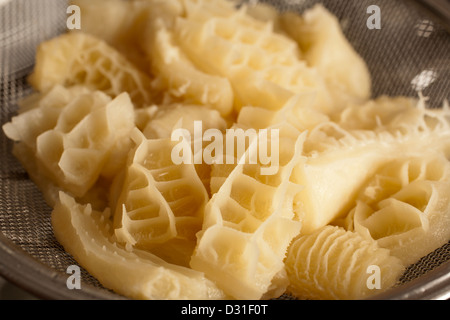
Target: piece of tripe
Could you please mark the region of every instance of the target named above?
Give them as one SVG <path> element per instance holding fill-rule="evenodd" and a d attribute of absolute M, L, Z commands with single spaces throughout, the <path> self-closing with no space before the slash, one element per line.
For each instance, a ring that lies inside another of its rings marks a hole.
<path fill-rule="evenodd" d="M 443 154 L 428 153 L 420 156 L 399 158 L 382 167 L 367 184 L 363 186 L 357 198 L 355 206 L 346 219 L 346 227 L 360 234 L 367 239 L 375 239 L 380 247 L 389 249 L 392 255 L 398 257 L 406 266 L 414 263 L 424 256 L 450 241 L 450 162 Z"/>
<path fill-rule="evenodd" d="M 68 4 L 78 6 L 81 12 L 81 18 L 80 29 L 74 29 L 69 32 L 81 32 L 90 34 L 104 41 L 116 49 L 143 72 L 150 74 L 150 62 L 147 58 L 145 53 L 141 47 L 143 27 L 147 21 L 148 11 L 152 9 L 152 0 L 146 1 L 136 0 L 70 0 Z"/>
<path fill-rule="evenodd" d="M 174 25 L 174 35 L 180 47 L 199 69 L 207 73 L 229 79 L 235 95 L 234 108 L 237 113 L 245 105 L 259 106 L 269 109 L 277 108 L 285 103 L 292 95 L 308 92 L 314 93 L 316 98 L 314 102 L 316 108 L 328 113 L 332 108 L 332 102 L 323 79 L 315 69 L 311 68 L 300 57 L 298 46 L 295 41 L 284 35 L 274 32 L 272 23 L 266 23 L 256 19 L 247 14 L 244 9 L 240 10 L 233 8 L 230 2 L 229 10 L 209 11 L 212 1 L 186 1 L 186 16 L 176 18 Z"/>
<path fill-rule="evenodd" d="M 339 112 L 350 103 L 360 103 L 367 100 L 371 97 L 371 77 L 369 69 L 365 62 L 346 37 L 343 31 L 339 20 L 321 4 L 317 4 L 300 15 L 293 12 L 287 12 L 280 15 L 279 22 L 283 30 L 298 43 L 302 53 L 302 58 L 306 60 L 309 66 L 315 68 L 325 80 L 328 89 L 334 102 L 334 108 L 333 112 Z"/>
<path fill-rule="evenodd" d="M 61 191 L 59 200 L 52 212 L 51 221 L 55 236 L 64 249 L 74 257 L 78 263 L 106 287 L 123 296 L 134 299 L 160 299 L 185 300 L 223 299 L 227 296 L 211 281 L 205 278 L 204 274 L 191 269 L 170 264 L 154 255 L 142 250 L 129 251 L 114 242 L 111 238 L 112 227 L 110 220 L 110 213 L 108 209 L 103 212 L 95 211 L 88 205 L 80 205 L 72 198 Z"/>
<path fill-rule="evenodd" d="M 303 225 L 302 232 L 311 232 L 346 214 L 352 207 L 360 188 L 372 177 L 381 166 L 399 157 L 420 155 L 425 152 L 447 154 L 450 149 L 450 131 L 449 112 L 447 107 L 440 109 L 426 109 L 423 99 L 413 103 L 402 105 L 405 109 L 389 122 L 381 123 L 367 129 L 344 129 L 345 124 L 341 125 L 335 122 L 325 122 L 321 123 L 311 130 L 304 144 L 305 165 L 297 167 L 295 171 L 297 182 L 305 187 L 304 191 L 299 194 L 297 200 L 299 204 L 298 214 L 303 217 Z M 376 111 L 371 104 L 367 105 L 376 115 Z M 398 98 L 392 98 L 392 104 L 398 102 Z"/>
<path fill-rule="evenodd" d="M 164 93 L 163 101 L 186 101 L 191 104 L 201 104 L 209 107 L 218 110 L 222 116 L 228 116 L 232 112 L 233 106 L 234 94 L 228 78 L 206 73 L 200 69 L 188 58 L 183 50 L 179 46 L 174 36 L 174 31 L 173 27 L 175 19 L 182 14 L 183 10 L 178 1 L 154 1 L 152 8 L 148 16 L 144 29 L 142 47 L 151 62 L 151 70 L 156 78 L 155 85 L 157 89 Z"/>
<path fill-rule="evenodd" d="M 89 34 L 81 32 L 73 32 L 64 34 L 40 44 L 37 50 L 35 67 L 29 78 L 29 82 L 36 91 L 46 91 L 59 84 L 67 87 L 75 85 L 82 85 L 94 90 L 102 91 L 113 98 L 127 91 L 135 107 L 142 107 L 151 104 L 152 98 L 151 78 L 130 62 L 117 50 L 101 39 Z"/>
<path fill-rule="evenodd" d="M 170 138 L 154 139 L 147 139 L 136 129 L 132 134 L 136 147 L 130 151 L 129 157 L 124 174 L 115 184 L 113 199 L 114 217 L 115 234 L 119 242 L 154 252 L 158 252 L 160 256 L 164 256 L 166 261 L 175 262 L 179 264 L 188 265 L 189 259 L 196 242 L 195 234 L 201 229 L 205 205 L 209 199 L 207 192 L 195 169 L 192 159 L 192 153 L 184 155 L 188 163 L 174 164 L 171 158 L 171 153 L 177 142 L 172 142 Z M 185 149 L 190 151 L 190 145 Z M 183 141 L 179 143 L 189 143 Z"/>
<path fill-rule="evenodd" d="M 35 107 L 20 114 L 2 128 L 8 136 L 16 142 L 13 152 L 25 167 L 27 171 L 43 193 L 48 203 L 53 206 L 58 196 L 58 190 L 64 190 L 77 198 L 86 196 L 100 179 L 112 180 L 115 175 L 125 162 L 130 145 L 128 136 L 134 127 L 134 117 L 133 106 L 127 93 L 123 93 L 114 99 L 99 91 L 92 92 L 78 88 L 66 89 L 60 86 L 56 86 L 41 98 Z M 30 119 L 33 121 L 28 126 L 24 123 Z"/>
<path fill-rule="evenodd" d="M 235 167 L 217 193 L 216 192 L 206 206 L 203 227 L 198 234 L 198 243 L 191 260 L 191 268 L 205 272 L 206 276 L 214 281 L 229 295 L 238 299 L 255 299 L 277 297 L 283 293 L 286 283 L 283 260 L 289 243 L 300 231 L 301 223 L 295 220 L 293 198 L 301 188 L 290 180 L 293 168 L 299 162 L 304 138 L 297 130 L 288 125 L 273 128 L 279 130 L 279 142 L 280 158 L 278 172 L 272 175 L 261 175 L 262 164 L 250 164 L 251 153 L 256 151 L 255 138 L 244 156 L 247 161 L 243 161 Z M 279 143 L 271 139 L 270 143 Z"/>
<path fill-rule="evenodd" d="M 335 226 L 328 226 L 323 227 L 308 235 L 302 235 L 294 239 L 288 251 L 285 262 L 290 284 L 287 291 L 291 294 L 300 299 L 327 300 L 340 300 L 363 299 L 385 291 L 394 286 L 404 271 L 404 266 L 401 261 L 391 255 L 388 249 L 380 248 L 374 239 L 366 239 L 357 233 Z"/>
<path fill-rule="evenodd" d="M 174 129 L 187 130 L 188 135 L 194 156 L 203 158 L 204 149 L 209 145 L 210 141 L 203 141 L 205 132 L 211 129 L 224 133 L 228 125 L 227 121 L 221 117 L 220 113 L 213 108 L 209 108 L 201 105 L 192 105 L 185 103 L 175 103 L 175 104 L 152 106 L 152 114 L 149 121 L 143 127 L 142 131 L 147 138 L 163 138 L 170 139 Z M 209 194 L 210 192 L 210 177 L 211 166 L 203 160 L 195 162 L 195 167 L 197 172 Z"/>

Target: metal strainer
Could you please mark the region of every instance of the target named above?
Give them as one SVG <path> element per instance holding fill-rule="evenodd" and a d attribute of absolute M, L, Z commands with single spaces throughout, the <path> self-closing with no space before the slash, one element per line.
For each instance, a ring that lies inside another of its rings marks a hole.
<path fill-rule="evenodd" d="M 270 2 L 282 10 L 302 11 L 317 2 L 321 2 L 340 19 L 344 32 L 355 48 L 367 62 L 373 77 L 373 97 L 383 94 L 417 96 L 419 90 L 430 97 L 429 105 L 438 108 L 448 96 L 450 85 L 450 37 L 448 33 L 450 22 L 450 2 L 445 0 L 410 1 L 392 0 L 326 0 L 322 1 L 306 0 L 275 0 Z M 49 299 L 123 299 L 102 286 L 82 269 L 82 290 L 69 290 L 66 285 L 68 266 L 78 264 L 58 243 L 54 238 L 50 221 L 51 208 L 47 206 L 41 194 L 11 152 L 13 143 L 0 133 L 1 160 L 0 175 L 0 275 L 40 298 Z M 17 108 L 16 102 L 31 93 L 31 87 L 26 82 L 26 78 L 33 68 L 36 47 L 39 43 L 66 31 L 67 1 L 59 0 L 0 0 L 0 120 L 2 125 L 10 120 Z M 450 244 L 448 243 L 407 269 L 398 286 L 375 298 L 386 299 L 450 299 Z M 381 29 L 368 29 L 366 22 L 370 15 L 366 9 L 371 5 L 377 5 L 381 11 Z"/>

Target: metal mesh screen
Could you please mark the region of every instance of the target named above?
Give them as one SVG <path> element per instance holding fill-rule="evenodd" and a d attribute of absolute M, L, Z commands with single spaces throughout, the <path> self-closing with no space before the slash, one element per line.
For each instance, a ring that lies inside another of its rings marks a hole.
<path fill-rule="evenodd" d="M 374 1 L 358 0 L 352 1 L 276 0 L 267 2 L 274 4 L 281 10 L 301 11 L 320 1 L 340 19 L 344 32 L 355 48 L 367 62 L 373 77 L 373 97 L 383 94 L 417 96 L 417 89 L 422 89 L 424 95 L 430 97 L 429 104 L 434 107 L 439 107 L 444 99 L 448 99 L 450 84 L 450 37 L 443 26 L 431 16 L 408 1 L 379 0 L 375 1 L 381 10 L 381 30 L 369 30 L 366 25 L 368 15 L 366 10 Z M 2 133 L 0 139 L 1 156 L 0 179 L 0 230 L 3 235 L 0 239 L 0 269 L 6 277 L 40 296 L 47 298 L 72 297 L 107 298 L 115 297 L 86 272 L 81 275 L 84 283 L 82 292 L 70 293 L 64 286 L 65 272 L 68 266 L 76 263 L 62 248 L 54 238 L 50 221 L 50 210 L 43 198 L 20 164 L 11 153 L 12 144 Z M 0 121 L 2 125 L 10 120 L 17 107 L 15 102 L 32 92 L 25 79 L 32 69 L 37 44 L 65 31 L 67 2 L 60 0 L 11 0 L 0 0 Z M 450 245 L 447 244 L 408 268 L 401 280 L 400 285 L 420 277 L 448 261 L 450 257 Z M 34 283 L 20 279 L 30 279 L 22 274 L 39 268 L 41 279 Z M 52 285 L 61 287 L 61 290 L 47 291 Z M 13 260 L 4 257 L 15 255 Z M 13 261 L 20 267 L 12 266 Z"/>

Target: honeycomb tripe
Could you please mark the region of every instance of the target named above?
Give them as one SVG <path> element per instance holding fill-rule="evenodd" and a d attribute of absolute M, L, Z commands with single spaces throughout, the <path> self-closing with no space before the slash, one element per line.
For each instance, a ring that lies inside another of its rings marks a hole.
<path fill-rule="evenodd" d="M 133 106 L 127 93 L 123 93 L 113 100 L 102 92 L 79 91 L 78 89 L 71 90 L 56 87 L 41 99 L 37 107 L 18 115 L 16 119 L 4 127 L 7 134 L 14 140 L 19 141 L 14 147 L 14 153 L 24 165 L 31 177 L 43 192 L 47 202 L 52 206 L 56 199 L 58 190 L 64 190 L 77 198 L 84 197 L 100 178 L 111 180 L 125 161 L 130 146 L 128 135 L 134 127 L 134 119 Z M 45 117 L 45 121 L 39 121 L 40 125 L 31 125 L 27 129 L 23 129 L 22 120 L 31 118 L 38 120 Z M 78 96 L 72 96 L 71 92 L 79 92 Z M 70 97 L 69 101 L 64 97 Z"/>
<path fill-rule="evenodd" d="M 350 103 L 360 103 L 371 98 L 372 90 L 372 83 L 370 71 L 364 60 L 351 44 L 344 34 L 339 20 L 321 4 L 317 4 L 300 15 L 293 12 L 288 12 L 281 14 L 278 20 L 283 30 L 298 43 L 303 53 L 302 57 L 308 62 L 308 65 L 316 69 L 325 80 L 328 89 L 334 102 L 334 111 L 339 112 Z"/>
<path fill-rule="evenodd" d="M 276 296 L 283 292 L 284 287 L 276 288 L 277 284 L 282 287 L 284 267 L 283 261 L 287 247 L 294 236 L 300 231 L 301 225 L 294 212 L 294 196 L 300 190 L 299 186 L 289 180 L 294 166 L 301 161 L 301 150 L 304 136 L 290 126 L 279 127 L 280 159 L 279 171 L 273 175 L 260 175 L 261 165 L 242 162 L 235 167 L 217 193 L 214 194 L 206 206 L 202 230 L 198 234 L 197 246 L 191 260 L 191 268 L 205 272 L 206 276 L 214 281 L 229 295 L 238 299 L 253 299 L 268 298 L 269 290 Z M 246 152 L 245 157 L 249 157 L 255 149 L 251 144 Z"/>
<path fill-rule="evenodd" d="M 185 103 L 178 103 L 174 104 L 154 106 L 153 114 L 148 122 L 144 125 L 142 130 L 145 136 L 153 139 L 170 138 L 174 129 L 180 129 L 187 130 L 191 141 L 192 151 L 203 157 L 203 150 L 208 147 L 209 141 L 203 141 L 204 134 L 210 129 L 217 130 L 224 133 L 228 126 L 228 122 L 220 114 L 217 110 L 200 105 L 192 105 Z M 195 163 L 196 171 L 210 194 L 211 165 L 203 161 Z"/>
<path fill-rule="evenodd" d="M 170 138 L 173 130 L 176 128 L 182 128 L 188 130 L 192 138 L 194 137 L 195 123 L 196 121 L 201 122 L 202 135 L 207 129 L 217 129 L 224 132 L 228 126 L 227 122 L 220 114 L 217 110 L 208 108 L 202 105 L 193 105 L 185 103 L 176 103 L 168 105 L 161 105 L 157 106 L 154 113 L 151 118 L 144 127 L 142 131 L 146 137 L 155 139 L 160 138 Z"/>
<path fill-rule="evenodd" d="M 298 195 L 298 202 L 301 203 L 300 209 L 304 214 L 302 232 L 311 232 L 346 214 L 352 208 L 359 190 L 381 166 L 399 157 L 408 155 L 412 156 L 419 155 L 424 152 L 435 153 L 448 153 L 450 138 L 448 111 L 442 110 L 433 110 L 424 108 L 419 101 L 417 104 L 406 104 L 406 109 L 395 117 L 391 122 L 368 129 L 346 129 L 338 123 L 332 121 L 320 123 L 310 131 L 305 142 L 303 151 L 306 158 L 306 165 L 298 167 L 295 171 L 299 183 L 305 186 L 304 191 Z M 392 98 L 392 104 L 399 98 Z"/>
<path fill-rule="evenodd" d="M 38 162 L 36 158 L 36 147 L 37 137 L 46 131 L 55 127 L 60 114 L 66 105 L 73 101 L 79 95 L 91 92 L 83 87 L 74 87 L 68 88 L 58 85 L 47 92 L 43 93 L 36 92 L 19 101 L 18 104 L 18 114 L 12 117 L 11 121 L 3 125 L 2 129 L 7 137 L 15 142 L 13 146 L 12 153 L 20 162 L 25 169 L 32 180 L 43 194 L 47 204 L 52 205 L 57 201 L 59 189 L 55 183 L 51 182 L 44 172 L 38 168 Z"/>
<path fill-rule="evenodd" d="M 64 34 L 40 44 L 36 54 L 36 62 L 33 72 L 29 77 L 29 81 L 33 88 L 39 91 L 46 91 L 58 84 L 66 86 L 82 85 L 94 90 L 101 90 L 113 98 L 126 91 L 136 107 L 142 107 L 152 103 L 152 90 L 150 77 L 131 63 L 120 53 L 104 41 L 89 34 L 81 32 L 72 32 Z"/>
<path fill-rule="evenodd" d="M 19 109 L 16 115 L 12 117 L 11 121 L 3 125 L 3 130 L 8 137 L 14 141 L 25 145 L 34 152 L 36 147 L 36 138 L 44 132 L 55 127 L 59 117 L 65 106 L 74 100 L 77 96 L 91 92 L 86 88 L 78 86 L 67 88 L 57 84 L 48 91 L 44 93 L 37 92 L 30 95 L 18 102 Z"/>
<path fill-rule="evenodd" d="M 444 155 L 431 153 L 420 157 L 407 157 L 403 159 L 397 159 L 382 167 L 367 184 L 362 187 L 355 206 L 346 219 L 346 225 L 349 230 L 353 230 L 368 239 L 375 239 L 380 247 L 389 249 L 392 255 L 397 257 L 406 265 L 415 263 L 422 257 L 450 241 L 450 164 Z"/>
<path fill-rule="evenodd" d="M 257 130 L 266 129 L 270 127 L 276 126 L 282 123 L 288 123 L 301 132 L 312 129 L 319 124 L 330 120 L 329 117 L 311 107 L 315 98 L 313 94 L 298 94 L 289 99 L 285 105 L 280 106 L 280 109 L 269 110 L 258 106 L 246 106 L 242 108 L 237 117 L 237 121 L 232 127 L 232 129 Z M 212 193 L 216 193 L 233 169 L 237 161 L 231 164 L 224 163 L 213 163 L 211 167 L 211 172 L 210 187 Z M 236 150 L 231 150 L 233 154 L 226 154 L 227 157 L 236 157 Z"/>
<path fill-rule="evenodd" d="M 212 195 L 217 192 L 236 166 L 248 146 L 247 141 L 241 140 L 241 144 L 245 144 L 245 147 L 238 151 L 239 142 L 234 144 L 233 148 L 227 148 L 227 136 L 233 139 L 240 140 L 237 134 L 236 138 L 228 133 L 232 132 L 236 133 L 240 131 L 244 134 L 245 139 L 248 139 L 249 143 L 252 138 L 252 132 L 256 133 L 257 132 L 252 130 L 259 128 L 250 128 L 245 126 L 241 126 L 239 123 L 235 123 L 223 133 L 223 146 L 222 148 L 223 152 L 220 156 L 220 161 L 215 161 L 210 165 L 209 188 Z M 247 130 L 248 136 L 245 136 L 245 130 Z"/>
<path fill-rule="evenodd" d="M 164 99 L 187 101 L 192 104 L 201 104 L 210 107 L 219 111 L 221 115 L 226 116 L 232 112 L 234 95 L 230 82 L 227 78 L 203 72 L 194 65 L 177 44 L 176 40 L 173 35 L 173 30 L 169 28 L 167 20 L 171 21 L 177 13 L 175 13 L 163 6 L 160 9 L 164 16 L 168 16 L 166 20 L 160 17 L 160 11 L 156 11 L 153 16 L 149 19 L 145 29 L 144 37 L 145 41 L 143 46 L 146 53 L 152 62 L 151 67 L 157 81 L 155 82 L 159 90 L 166 93 Z"/>
<path fill-rule="evenodd" d="M 180 47 L 199 69 L 211 74 L 228 78 L 233 88 L 235 95 L 234 107 L 237 112 L 243 105 L 252 105 L 272 109 L 284 104 L 292 95 L 307 92 L 314 92 L 316 96 L 314 103 L 315 107 L 325 112 L 329 112 L 332 107 L 332 103 L 322 77 L 313 68 L 309 68 L 305 61 L 301 60 L 297 44 L 291 39 L 281 34 L 274 32 L 271 24 L 259 21 L 246 14 L 244 10 L 236 10 L 230 15 L 214 15 L 200 14 L 203 7 L 199 5 L 195 10 L 187 10 L 185 17 L 178 17 L 175 22 L 174 29 L 174 34 Z"/>
<path fill-rule="evenodd" d="M 160 0 L 131 1 L 123 0 L 71 0 L 69 4 L 78 6 L 82 14 L 82 22 L 80 25 L 80 30 L 71 30 L 70 32 L 81 32 L 90 34 L 103 40 L 116 49 L 141 70 L 145 73 L 151 74 L 150 62 L 143 48 L 142 44 L 145 27 L 150 13 L 158 2 L 164 2 Z M 164 0 L 172 6 L 180 6 L 179 1 L 174 1 Z"/>
<path fill-rule="evenodd" d="M 114 210 L 114 222 L 115 234 L 119 242 L 162 254 L 169 261 L 187 265 L 196 241 L 195 234 L 201 229 L 204 209 L 209 197 L 205 188 L 197 173 L 192 161 L 192 154 L 185 155 L 192 162 L 181 164 L 174 164 L 171 158 L 172 150 L 177 143 L 168 138 L 158 139 L 147 139 L 136 129 L 132 136 L 137 146 L 130 153 L 124 176 L 116 187 L 113 206 Z"/>
<path fill-rule="evenodd" d="M 389 250 L 379 247 L 375 241 L 365 239 L 357 233 L 345 230 L 339 227 L 327 225 L 308 235 L 301 235 L 294 239 L 289 248 L 285 262 L 287 273 L 290 283 L 288 289 L 289 293 L 300 299 L 327 300 L 340 300 L 363 299 L 385 291 L 394 286 L 404 271 L 404 266 L 400 260 L 390 255 Z"/>
<path fill-rule="evenodd" d="M 419 118 L 423 113 L 420 108 L 416 108 L 418 101 L 414 98 L 403 96 L 381 96 L 363 103 L 350 104 L 345 107 L 339 115 L 334 119 L 339 125 L 348 130 L 370 130 L 377 131 L 389 128 L 392 130 L 395 129 L 392 125 L 408 122 L 412 124 L 414 120 Z"/>
<path fill-rule="evenodd" d="M 446 99 L 440 108 L 431 108 L 427 102 L 428 98 L 420 94 L 418 98 L 399 96 L 395 97 L 381 96 L 375 99 L 362 104 L 350 105 L 341 112 L 340 116 L 334 120 L 343 128 L 350 130 L 356 130 L 371 131 L 384 136 L 388 139 L 388 135 L 398 140 L 405 142 L 405 146 L 415 148 L 420 153 L 421 148 L 420 145 L 424 144 L 427 149 L 434 150 L 434 152 L 444 152 L 450 159 L 450 108 Z M 419 145 L 414 146 L 414 142 L 418 143 Z"/>
<path fill-rule="evenodd" d="M 293 95 L 280 109 L 269 110 L 258 106 L 246 106 L 242 108 L 238 115 L 237 122 L 241 126 L 258 129 L 263 129 L 284 121 L 289 123 L 300 131 L 310 131 L 321 123 L 327 122 L 331 119 L 327 115 L 319 111 L 313 107 L 314 103 L 315 95 L 310 93 Z"/>

